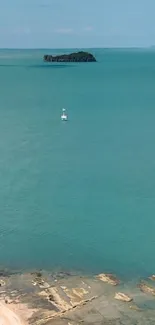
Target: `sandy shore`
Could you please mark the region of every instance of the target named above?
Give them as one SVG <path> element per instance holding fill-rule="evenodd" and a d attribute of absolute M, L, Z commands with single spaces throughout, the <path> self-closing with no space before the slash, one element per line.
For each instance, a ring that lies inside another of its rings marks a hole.
<path fill-rule="evenodd" d="M 5 303 L 0 302 L 0 325 L 27 325 L 22 321 L 20 320 L 19 316 L 14 313 Z"/>

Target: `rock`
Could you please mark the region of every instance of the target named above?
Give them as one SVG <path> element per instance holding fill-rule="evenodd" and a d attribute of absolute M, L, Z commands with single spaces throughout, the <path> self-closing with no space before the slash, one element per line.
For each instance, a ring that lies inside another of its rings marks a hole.
<path fill-rule="evenodd" d="M 50 285 L 46 282 L 43 280 L 39 278 L 40 279 L 38 282 L 38 279 L 35 279 L 33 282 L 32 280 L 32 284 L 35 286 L 37 285 L 42 289 L 46 289 L 50 287 Z"/>
<path fill-rule="evenodd" d="M 65 299 L 65 296 L 61 295 L 59 292 L 58 288 L 54 287 L 52 287 L 46 290 L 46 291 L 48 294 L 48 300 L 52 302 L 58 309 L 58 310 L 63 312 L 64 311 L 68 310 L 72 307 L 71 306 Z"/>
<path fill-rule="evenodd" d="M 0 280 L 0 287 L 5 286 L 5 282 L 2 280 Z"/>
<path fill-rule="evenodd" d="M 85 295 L 89 293 L 89 291 L 87 291 L 83 288 L 72 288 L 73 294 L 77 296 L 82 299 L 84 296 Z"/>
<path fill-rule="evenodd" d="M 54 56 L 50 55 L 44 55 L 44 61 L 47 62 L 96 62 L 96 61 L 95 57 L 91 54 L 90 53 L 81 51 L 81 52 L 74 53 L 61 55 Z"/>
<path fill-rule="evenodd" d="M 42 279 L 43 278 L 37 277 L 33 280 L 36 281 L 38 285 L 40 285 L 44 283 L 44 280 Z"/>
<path fill-rule="evenodd" d="M 39 285 L 42 290 L 43 288 L 46 289 L 50 287 L 50 286 L 47 282 L 43 282 L 43 283 Z"/>
<path fill-rule="evenodd" d="M 6 304 L 10 304 L 14 301 L 8 297 L 5 297 L 5 302 Z"/>
<path fill-rule="evenodd" d="M 89 292 L 87 291 L 83 288 L 74 288 L 70 289 L 66 288 L 65 290 L 64 288 L 64 292 L 65 292 L 67 296 L 70 300 L 72 306 L 77 304 L 83 300 L 85 299 L 85 297 Z"/>
<path fill-rule="evenodd" d="M 127 295 L 123 293 L 118 292 L 118 293 L 115 294 L 115 299 L 126 302 L 131 302 L 133 299 Z"/>
<path fill-rule="evenodd" d="M 150 286 L 149 287 L 146 283 L 142 282 L 138 285 L 138 286 L 142 292 L 147 293 L 151 293 L 149 294 L 155 295 L 155 289 Z"/>
<path fill-rule="evenodd" d="M 102 273 L 98 275 L 97 274 L 97 278 L 102 281 L 110 284 L 115 286 L 121 283 L 120 282 L 116 277 L 117 276 L 110 274 L 106 274 Z"/>
<path fill-rule="evenodd" d="M 153 275 L 148 278 L 154 281 L 155 281 L 155 275 Z"/>
<path fill-rule="evenodd" d="M 18 292 L 17 290 L 13 290 L 12 292 L 11 290 L 11 295 L 15 295 L 19 293 Z"/>
<path fill-rule="evenodd" d="M 54 301 L 54 297 L 51 293 L 48 298 L 50 302 L 51 301 Z"/>

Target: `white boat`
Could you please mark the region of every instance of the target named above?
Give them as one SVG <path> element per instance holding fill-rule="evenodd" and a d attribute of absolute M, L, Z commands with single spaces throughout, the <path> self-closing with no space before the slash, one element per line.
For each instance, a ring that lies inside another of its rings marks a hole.
<path fill-rule="evenodd" d="M 68 117 L 66 113 L 66 109 L 63 108 L 62 111 L 61 120 L 63 121 L 67 121 L 68 119 Z"/>

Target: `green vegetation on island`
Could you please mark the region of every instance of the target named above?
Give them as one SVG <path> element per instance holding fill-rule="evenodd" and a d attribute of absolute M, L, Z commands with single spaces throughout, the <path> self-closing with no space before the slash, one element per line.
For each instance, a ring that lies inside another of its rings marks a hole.
<path fill-rule="evenodd" d="M 96 58 L 90 53 L 81 51 L 81 52 L 74 53 L 68 54 L 59 55 L 55 56 L 51 55 L 44 55 L 44 61 L 47 62 L 96 62 Z"/>

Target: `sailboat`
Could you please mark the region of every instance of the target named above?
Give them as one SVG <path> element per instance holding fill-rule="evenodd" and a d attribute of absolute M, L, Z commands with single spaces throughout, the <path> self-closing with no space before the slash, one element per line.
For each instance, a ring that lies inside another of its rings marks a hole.
<path fill-rule="evenodd" d="M 67 112 L 66 114 L 66 109 L 63 108 L 62 111 L 61 120 L 63 121 L 67 121 L 68 119 Z"/>

